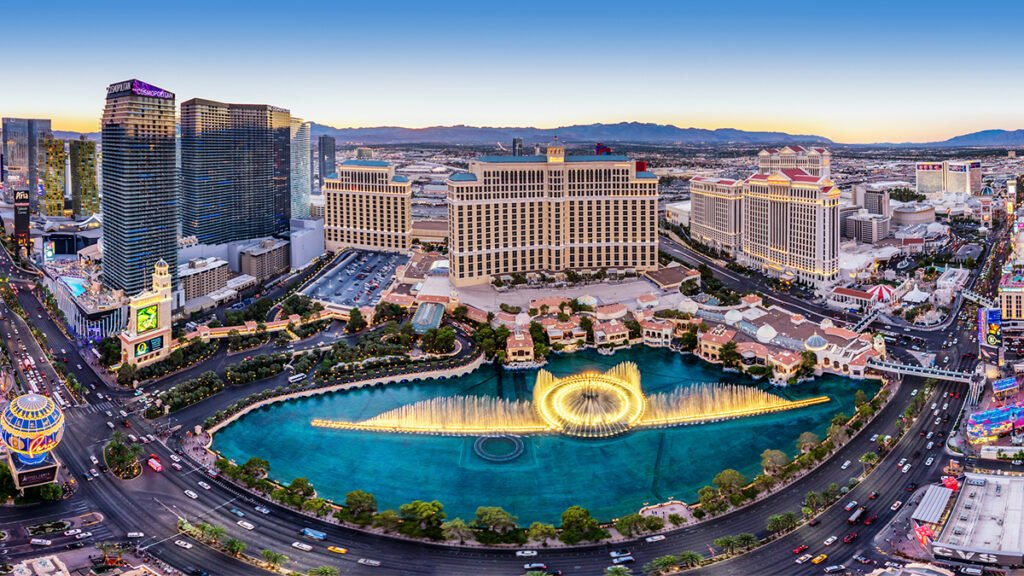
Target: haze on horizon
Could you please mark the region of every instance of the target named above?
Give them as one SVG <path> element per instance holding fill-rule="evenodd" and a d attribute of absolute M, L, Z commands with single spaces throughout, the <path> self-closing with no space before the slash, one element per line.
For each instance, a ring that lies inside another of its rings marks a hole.
<path fill-rule="evenodd" d="M 252 1 L 242 10 L 233 5 L 185 0 L 172 6 L 114 1 L 87 5 L 57 0 L 43 4 L 23 2 L 5 6 L 5 21 L 33 36 L 10 44 L 0 101 L 1 116 L 52 118 L 54 130 L 97 131 L 106 85 L 135 77 L 176 93 L 179 102 L 194 97 L 278 105 L 305 119 L 337 127 L 467 125 L 556 127 L 565 125 L 633 121 L 702 128 L 732 128 L 821 135 L 843 143 L 934 141 L 984 129 L 1024 127 L 1017 38 L 1009 24 L 1024 16 L 1024 4 L 979 0 L 967 8 L 954 0 L 825 3 L 801 0 L 773 6 L 745 0 L 721 4 L 653 1 L 632 5 L 602 1 L 483 3 L 460 0 L 440 3 L 393 1 L 345 5 L 298 0 L 287 3 Z"/>

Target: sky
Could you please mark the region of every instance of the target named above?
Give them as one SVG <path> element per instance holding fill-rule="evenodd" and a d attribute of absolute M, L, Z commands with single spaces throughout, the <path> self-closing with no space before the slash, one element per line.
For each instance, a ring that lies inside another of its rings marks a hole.
<path fill-rule="evenodd" d="M 21 39 L 7 37 L 0 93 L 0 116 L 52 118 L 56 130 L 97 131 L 106 85 L 134 77 L 176 93 L 179 102 L 192 98 L 278 105 L 307 120 L 338 127 L 467 125 L 552 127 L 599 122 L 639 121 L 703 128 L 733 128 L 821 135 L 843 143 L 933 141 L 979 130 L 1024 128 L 1023 77 L 1016 23 L 1024 16 L 1024 2 L 977 0 L 968 3 L 942 0 L 733 1 L 546 2 L 434 1 L 284 2 L 246 1 L 102 2 L 20 0 L 3 4 L 4 30 L 25 30 Z"/>

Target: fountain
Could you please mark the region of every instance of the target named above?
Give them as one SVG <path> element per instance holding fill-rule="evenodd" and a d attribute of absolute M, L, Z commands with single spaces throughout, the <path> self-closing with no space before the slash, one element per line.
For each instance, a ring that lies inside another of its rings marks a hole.
<path fill-rule="evenodd" d="M 704 423 L 795 409 L 830 402 L 826 395 L 793 402 L 757 388 L 728 384 L 704 384 L 646 398 L 640 385 L 640 373 L 635 363 L 624 362 L 603 373 L 590 372 L 559 378 L 544 370 L 540 371 L 534 385 L 533 402 L 486 397 L 459 396 L 429 399 L 385 412 L 366 420 L 356 422 L 316 419 L 310 423 L 319 428 L 404 433 L 419 433 L 466 436 L 486 436 L 498 434 L 528 434 L 557 433 L 578 437 L 606 437 L 621 434 L 635 428 L 665 427 Z"/>

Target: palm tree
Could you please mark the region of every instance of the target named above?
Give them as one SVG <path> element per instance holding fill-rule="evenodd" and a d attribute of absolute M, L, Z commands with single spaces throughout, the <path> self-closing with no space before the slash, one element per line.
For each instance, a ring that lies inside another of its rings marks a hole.
<path fill-rule="evenodd" d="M 713 540 L 713 545 L 722 549 L 726 553 L 731 553 L 738 545 L 736 537 L 732 536 L 722 536 Z"/>
<path fill-rule="evenodd" d="M 879 459 L 878 455 L 874 452 L 866 452 L 859 458 L 859 462 L 863 464 L 864 470 L 865 475 L 869 469 L 877 463 Z"/>
<path fill-rule="evenodd" d="M 269 566 L 276 570 L 279 567 L 290 560 L 285 554 L 279 553 L 268 549 L 264 549 L 260 552 L 263 558 Z"/>
<path fill-rule="evenodd" d="M 806 494 L 805 499 L 806 505 L 813 511 L 811 512 L 816 512 L 822 503 L 822 498 L 820 493 L 814 491 L 810 491 Z"/>
<path fill-rule="evenodd" d="M 605 569 L 605 576 L 630 576 L 631 574 L 630 569 L 622 566 L 612 566 Z"/>
<path fill-rule="evenodd" d="M 784 521 L 781 514 L 774 514 L 769 516 L 766 523 L 766 528 L 769 532 L 773 533 L 777 533 L 785 530 Z"/>
<path fill-rule="evenodd" d="M 105 566 L 115 566 L 120 562 L 121 556 L 121 551 L 119 545 L 109 542 L 99 542 L 94 545 L 103 555 L 103 561 Z"/>
<path fill-rule="evenodd" d="M 791 511 L 781 514 L 783 525 L 785 529 L 790 530 L 796 527 L 799 521 L 799 516 L 795 513 Z"/>
<path fill-rule="evenodd" d="M 233 538 L 226 540 L 224 545 L 228 552 L 237 557 L 241 555 L 245 550 L 247 546 L 243 541 Z"/>
<path fill-rule="evenodd" d="M 308 576 L 339 576 L 340 572 L 338 568 L 331 566 L 326 566 L 326 565 L 310 569 L 307 573 Z"/>
<path fill-rule="evenodd" d="M 214 544 L 218 543 L 220 538 L 224 536 L 226 532 L 225 528 L 221 526 L 210 526 L 210 527 L 207 533 L 207 538 Z"/>
<path fill-rule="evenodd" d="M 703 555 L 694 551 L 684 551 L 678 555 L 678 560 L 681 565 L 688 567 L 694 567 L 699 566 L 704 559 Z"/>
<path fill-rule="evenodd" d="M 738 547 L 746 549 L 749 549 L 757 545 L 760 541 L 754 534 L 748 533 L 741 533 L 736 536 L 736 542 Z"/>

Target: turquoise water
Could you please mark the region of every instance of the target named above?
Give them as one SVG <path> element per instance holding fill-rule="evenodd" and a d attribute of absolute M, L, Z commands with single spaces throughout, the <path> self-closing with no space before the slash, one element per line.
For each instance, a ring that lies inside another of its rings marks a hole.
<path fill-rule="evenodd" d="M 62 276 L 60 278 L 70 289 L 74 297 L 78 297 L 85 293 L 87 289 L 87 284 L 85 280 L 75 277 Z"/>
<path fill-rule="evenodd" d="M 464 394 L 530 399 L 536 371 L 504 373 L 490 365 L 466 376 L 451 380 L 342 392 L 269 406 L 250 413 L 215 435 L 214 449 L 239 462 L 255 455 L 270 461 L 272 478 L 283 481 L 306 476 L 322 496 L 341 501 L 349 490 L 364 489 L 376 495 L 380 508 L 394 508 L 413 499 L 439 499 L 451 517 L 473 518 L 477 505 L 500 505 L 519 517 L 521 524 L 536 520 L 554 522 L 569 505 L 583 505 L 601 519 L 611 519 L 673 497 L 694 502 L 697 490 L 708 483 L 722 469 L 735 467 L 750 478 L 759 473 L 760 452 L 770 448 L 796 453 L 795 442 L 801 432 L 812 431 L 823 437 L 834 413 L 853 414 L 853 395 L 859 386 L 871 397 L 877 390 L 877 383 L 828 376 L 791 388 L 772 389 L 784 397 L 796 399 L 827 394 L 833 402 L 797 410 L 713 424 L 631 432 L 611 439 L 590 440 L 551 435 L 525 438 L 525 453 L 514 461 L 499 463 L 485 461 L 473 452 L 473 438 L 443 437 L 313 429 L 308 423 L 314 418 L 361 420 L 402 405 L 437 396 Z M 742 376 L 724 373 L 716 367 L 664 349 L 637 348 L 605 357 L 590 351 L 555 358 L 547 368 L 559 377 L 587 370 L 604 370 L 622 361 L 635 361 L 641 369 L 643 387 L 648 394 L 704 382 L 753 382 Z"/>

